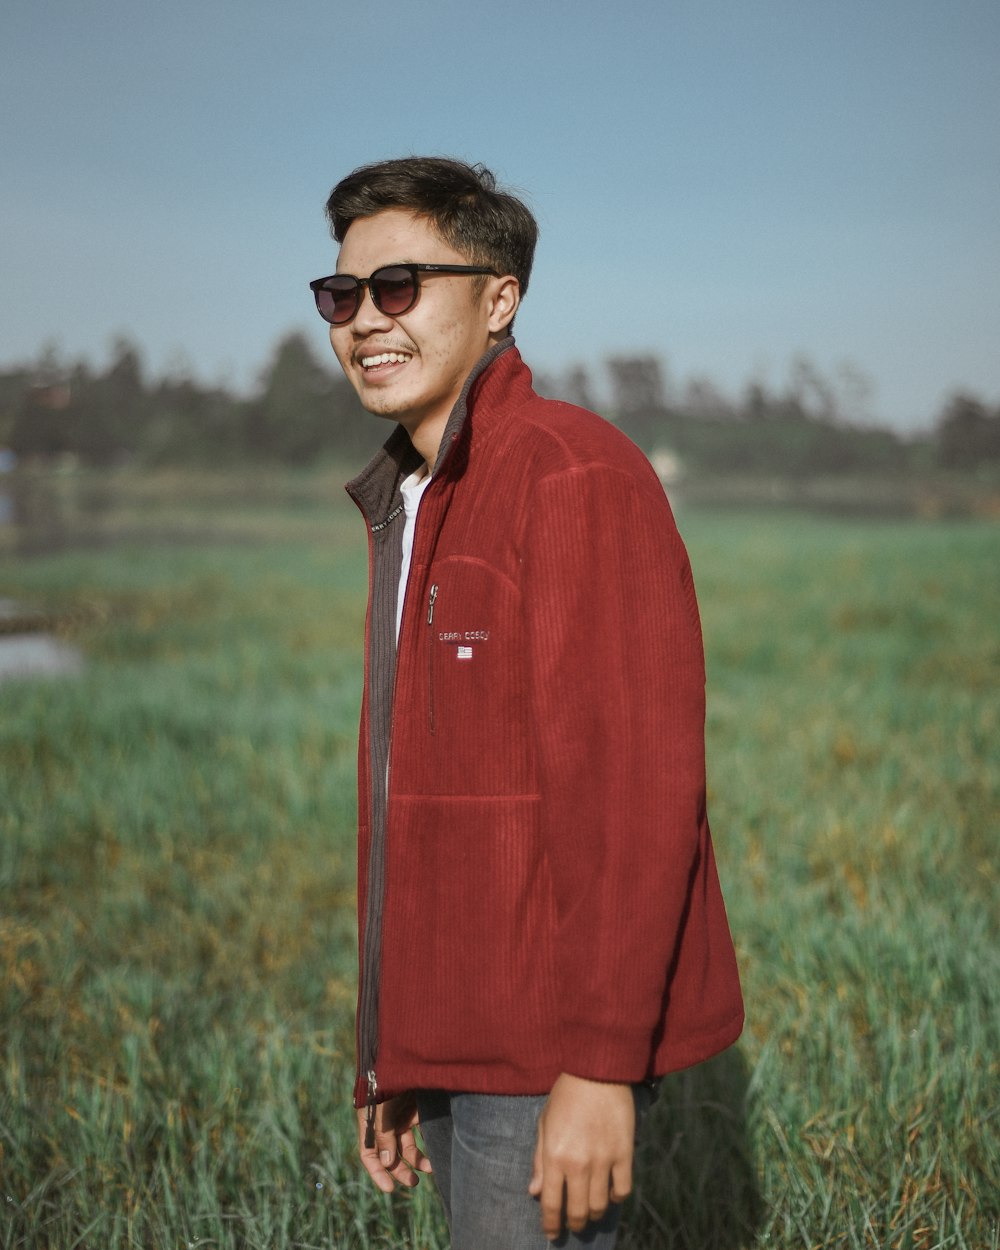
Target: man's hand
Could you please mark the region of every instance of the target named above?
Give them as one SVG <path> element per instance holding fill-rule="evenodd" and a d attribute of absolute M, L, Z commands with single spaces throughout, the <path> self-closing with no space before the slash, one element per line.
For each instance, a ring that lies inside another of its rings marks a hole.
<path fill-rule="evenodd" d="M 411 1094 L 405 1094 L 377 1105 L 374 1118 L 375 1140 L 374 1148 L 365 1148 L 368 1109 L 362 1108 L 357 1111 L 359 1152 L 362 1163 L 377 1187 L 384 1193 L 392 1193 L 396 1183 L 411 1188 L 418 1183 L 417 1172 L 431 1173 L 432 1169 L 430 1161 L 419 1148 L 414 1132 L 418 1119 L 415 1097 Z"/>
<path fill-rule="evenodd" d="M 581 1232 L 589 1221 L 602 1218 L 609 1202 L 621 1202 L 631 1190 L 635 1124 L 635 1108 L 631 1086 L 591 1081 L 564 1073 L 557 1078 L 540 1116 L 529 1193 L 541 1199 L 542 1231 L 552 1241 L 562 1233 L 564 1190 L 566 1223 L 571 1232 Z"/>

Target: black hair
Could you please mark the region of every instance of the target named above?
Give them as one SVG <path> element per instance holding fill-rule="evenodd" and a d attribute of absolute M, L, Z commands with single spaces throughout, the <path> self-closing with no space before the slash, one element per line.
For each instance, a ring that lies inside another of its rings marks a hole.
<path fill-rule="evenodd" d="M 335 240 L 341 244 L 352 222 L 388 209 L 404 209 L 428 219 L 444 240 L 472 263 L 491 267 L 500 273 L 517 277 L 522 297 L 527 289 L 538 232 L 537 220 L 523 202 L 513 195 L 498 189 L 495 175 L 482 164 L 472 165 L 447 157 L 405 157 L 360 166 L 337 183 L 326 202 L 326 212 Z"/>

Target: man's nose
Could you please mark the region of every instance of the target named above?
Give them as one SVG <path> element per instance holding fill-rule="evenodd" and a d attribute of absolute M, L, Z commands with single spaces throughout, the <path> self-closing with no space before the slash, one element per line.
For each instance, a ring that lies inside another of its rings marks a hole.
<path fill-rule="evenodd" d="M 353 326 L 355 333 L 361 336 L 376 330 L 391 326 L 393 319 L 378 309 L 372 297 L 370 286 L 366 282 L 361 290 L 361 302 L 353 320 Z"/>

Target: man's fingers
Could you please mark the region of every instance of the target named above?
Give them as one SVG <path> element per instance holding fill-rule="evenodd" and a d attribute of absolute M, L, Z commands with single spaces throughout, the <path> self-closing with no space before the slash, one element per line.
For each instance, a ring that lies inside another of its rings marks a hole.
<path fill-rule="evenodd" d="M 398 1139 L 395 1131 L 381 1128 L 381 1107 L 376 1113 L 375 1141 L 373 1147 L 366 1147 L 365 1142 L 367 1130 L 367 1114 L 363 1108 L 358 1114 L 359 1153 L 362 1164 L 376 1186 L 382 1193 L 390 1194 L 398 1184 L 411 1188 L 418 1183 L 418 1177 L 409 1164 L 400 1156 Z"/>
<path fill-rule="evenodd" d="M 396 1184 L 411 1188 L 418 1183 L 418 1177 L 410 1166 L 399 1154 L 387 1150 L 378 1149 L 367 1151 L 363 1150 L 361 1154 L 362 1163 L 380 1190 L 386 1193 L 392 1192 Z"/>
<path fill-rule="evenodd" d="M 563 1177 L 561 1173 L 556 1180 L 554 1168 L 550 1170 L 544 1175 L 540 1193 L 541 1219 L 543 1233 L 549 1240 L 555 1240 L 561 1235 L 563 1223 L 564 1191 Z"/>
<path fill-rule="evenodd" d="M 393 1178 L 402 1185 L 408 1188 L 414 1188 L 419 1182 L 419 1178 L 410 1165 L 399 1156 L 388 1170 Z"/>
<path fill-rule="evenodd" d="M 591 1218 L 590 1197 L 590 1176 L 586 1173 L 578 1173 L 566 1178 L 566 1224 L 572 1232 L 582 1232 Z"/>
<path fill-rule="evenodd" d="M 376 1186 L 380 1191 L 387 1194 L 393 1192 L 395 1186 L 391 1176 L 382 1166 L 374 1152 L 368 1151 L 361 1154 L 361 1160 L 362 1164 Z"/>
<path fill-rule="evenodd" d="M 395 1186 L 392 1178 L 381 1162 L 378 1151 L 375 1147 L 368 1147 L 364 1146 L 365 1127 L 362 1122 L 359 1135 L 360 1141 L 359 1156 L 363 1166 L 378 1189 L 384 1193 L 391 1193 Z"/>
<path fill-rule="evenodd" d="M 544 1128 L 546 1149 L 537 1149 L 530 1192 L 541 1194 L 543 1229 L 548 1238 L 555 1238 L 561 1230 L 564 1181 L 566 1188 L 565 1223 L 573 1233 L 582 1231 L 590 1221 L 598 1221 L 605 1215 L 610 1201 L 621 1201 L 631 1190 L 635 1119 L 634 1095 L 628 1084 L 599 1082 L 562 1073 L 553 1086 L 539 1119 L 539 1142 Z"/>
<path fill-rule="evenodd" d="M 528 1191 L 531 1196 L 538 1197 L 542 1193 L 543 1177 L 543 1127 L 541 1121 L 539 1121 L 532 1163 L 532 1174 L 529 1182 Z"/>
<path fill-rule="evenodd" d="M 389 1131 L 376 1131 L 376 1148 L 381 1166 L 397 1182 L 407 1187 L 413 1187 L 418 1183 L 418 1179 L 410 1165 L 400 1153 L 399 1140 L 395 1132 Z"/>
<path fill-rule="evenodd" d="M 401 1134 L 399 1140 L 402 1157 L 411 1168 L 426 1173 L 431 1173 L 433 1169 L 430 1161 L 423 1152 L 418 1143 L 414 1131 L 410 1129 Z"/>
<path fill-rule="evenodd" d="M 618 1201 L 610 1191 L 610 1175 L 605 1169 L 597 1169 L 591 1173 L 589 1192 L 589 1220 L 598 1221 L 602 1219 L 606 1212 L 609 1201 Z"/>
<path fill-rule="evenodd" d="M 611 1168 L 611 1185 L 610 1200 L 616 1203 L 622 1203 L 631 1192 L 632 1188 L 632 1161 L 630 1157 L 628 1160 L 618 1162 Z"/>
<path fill-rule="evenodd" d="M 388 1170 L 394 1167 L 399 1157 L 397 1134 L 391 1129 L 381 1128 L 377 1123 L 375 1134 L 375 1148 L 382 1166 Z"/>
<path fill-rule="evenodd" d="M 395 1187 L 392 1179 L 382 1166 L 375 1147 L 366 1147 L 365 1142 L 367 1131 L 367 1115 L 365 1109 L 357 1111 L 358 1143 L 359 1156 L 363 1166 L 378 1189 L 385 1193 L 390 1193 Z"/>

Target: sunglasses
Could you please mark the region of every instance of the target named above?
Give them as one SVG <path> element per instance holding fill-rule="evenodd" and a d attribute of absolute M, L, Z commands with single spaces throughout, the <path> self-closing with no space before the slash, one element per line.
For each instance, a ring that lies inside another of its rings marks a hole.
<path fill-rule="evenodd" d="M 331 325 L 343 325 L 351 321 L 359 310 L 363 297 L 363 288 L 367 285 L 375 307 L 385 315 L 395 317 L 406 313 L 416 304 L 420 290 L 419 273 L 432 272 L 455 274 L 500 276 L 494 269 L 478 266 L 435 264 L 400 264 L 381 267 L 364 280 L 349 274 L 335 274 L 310 282 L 318 312 Z"/>

